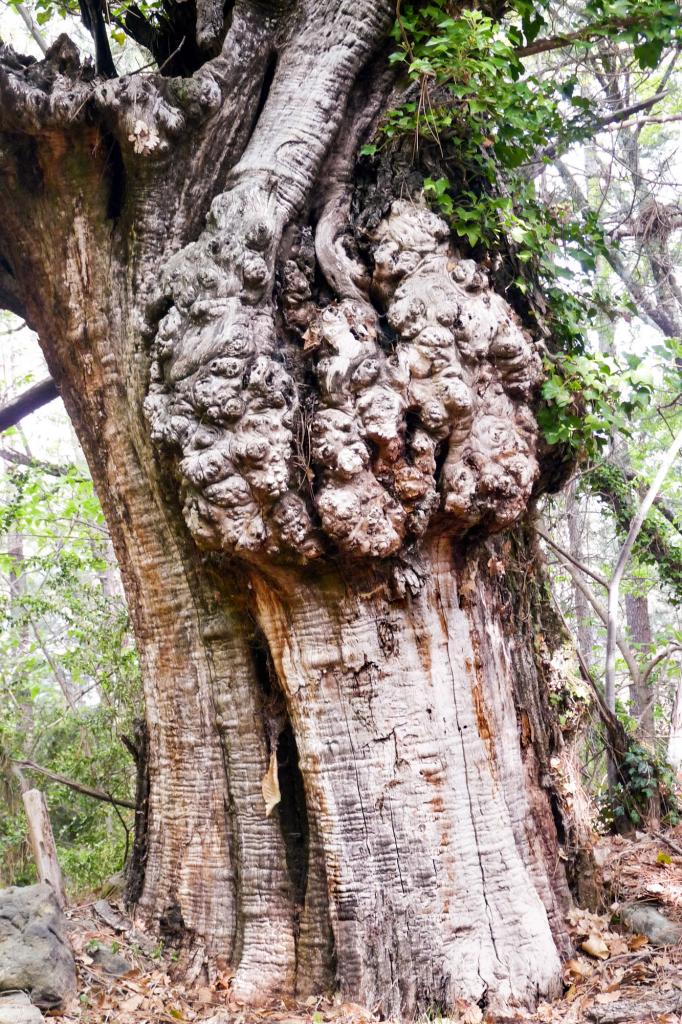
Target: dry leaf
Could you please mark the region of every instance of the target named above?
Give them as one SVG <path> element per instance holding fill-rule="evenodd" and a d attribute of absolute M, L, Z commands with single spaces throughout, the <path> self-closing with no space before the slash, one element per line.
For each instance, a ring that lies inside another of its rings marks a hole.
<path fill-rule="evenodd" d="M 614 937 L 609 939 L 608 946 L 611 957 L 627 954 L 629 950 L 628 942 L 619 936 Z"/>
<path fill-rule="evenodd" d="M 648 936 L 641 934 L 634 934 L 628 941 L 629 950 L 636 951 L 642 948 L 648 944 Z"/>
<path fill-rule="evenodd" d="M 262 792 L 266 808 L 266 816 L 269 817 L 275 807 L 277 806 L 281 799 L 278 777 L 278 770 L 276 752 L 271 753 L 268 770 L 264 776 L 262 782 Z"/>
<path fill-rule="evenodd" d="M 141 1006 L 144 1001 L 143 996 L 134 994 L 130 996 L 119 1003 L 118 1007 L 121 1011 L 128 1012 L 134 1012 Z"/>
<path fill-rule="evenodd" d="M 568 1003 L 573 1002 L 578 995 L 578 989 L 575 985 L 571 985 L 565 994 L 564 998 Z"/>
<path fill-rule="evenodd" d="M 583 960 L 571 959 L 565 963 L 565 968 L 568 973 L 579 978 L 585 978 L 589 977 L 593 974 L 594 969 L 588 962 Z"/>
<path fill-rule="evenodd" d="M 595 1000 L 597 1003 L 606 1004 L 615 1002 L 619 1000 L 621 995 L 620 991 L 608 991 L 600 993 L 595 996 Z"/>
<path fill-rule="evenodd" d="M 586 940 L 581 943 L 581 949 L 589 955 L 595 958 L 602 959 L 606 959 L 610 956 L 608 947 L 602 938 L 595 933 L 591 933 Z"/>

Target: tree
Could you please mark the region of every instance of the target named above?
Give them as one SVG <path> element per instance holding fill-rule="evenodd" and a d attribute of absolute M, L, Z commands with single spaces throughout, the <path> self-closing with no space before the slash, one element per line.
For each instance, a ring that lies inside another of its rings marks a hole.
<path fill-rule="evenodd" d="M 154 56 L 159 70 L 104 79 L 62 35 L 39 63 L 4 48 L 0 60 L 0 123 L 3 185 L 0 201 L 0 302 L 32 325 L 86 454 L 120 564 L 140 655 L 146 714 L 148 798 L 140 805 L 129 893 L 145 923 L 210 965 L 233 964 L 235 995 L 248 1001 L 280 989 L 304 993 L 335 985 L 347 997 L 397 1015 L 468 1001 L 498 1009 L 558 991 L 568 891 L 560 851 L 561 798 L 552 783 L 552 758 L 561 742 L 549 710 L 548 689 L 557 683 L 551 652 L 562 637 L 546 609 L 533 536 L 522 522 L 529 501 L 556 481 L 556 452 L 540 440 L 535 414 L 542 372 L 539 345 L 506 299 L 493 261 L 476 260 L 481 211 L 461 212 L 458 249 L 446 222 L 423 204 L 422 183 L 447 207 L 443 186 L 410 167 L 404 147 L 357 165 L 358 152 L 388 109 L 416 94 L 398 95 L 396 63 L 387 65 L 394 5 L 380 0 L 216 4 L 121 8 L 115 16 Z M 461 16 L 439 3 L 428 14 L 475 35 L 483 53 L 505 4 Z M 533 55 L 542 18 L 520 2 L 523 28 L 514 37 Z M 518 60 L 506 45 L 491 64 L 516 79 Z M 538 95 L 528 85 L 513 116 L 533 108 Z M 577 35 L 579 42 L 603 31 L 604 14 Z M 460 126 L 476 113 L 470 98 L 458 114 Z M 496 153 L 513 161 L 509 132 Z M 532 126 L 532 147 L 544 139 L 542 126 Z M 639 37 L 637 14 L 623 28 Z M 493 143 L 476 135 L 477 152 Z"/>

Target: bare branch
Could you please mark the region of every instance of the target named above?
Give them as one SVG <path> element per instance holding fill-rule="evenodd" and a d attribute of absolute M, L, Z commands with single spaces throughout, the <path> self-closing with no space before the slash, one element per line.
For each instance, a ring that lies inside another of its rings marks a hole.
<path fill-rule="evenodd" d="M 59 477 L 68 474 L 73 467 L 66 465 L 60 465 L 40 460 L 12 449 L 0 448 L 0 459 L 13 464 L 41 470 L 50 475 Z"/>
<path fill-rule="evenodd" d="M 583 594 L 605 627 L 608 625 L 608 609 L 595 595 L 591 589 L 585 582 L 579 570 L 563 555 L 557 552 L 557 558 L 569 574 L 575 585 Z M 616 642 L 633 680 L 639 683 L 641 674 L 636 659 L 621 630 L 617 629 Z"/>
<path fill-rule="evenodd" d="M 10 5 L 17 12 L 24 22 L 31 36 L 44 55 L 48 49 L 48 44 L 30 13 L 25 7 L 23 3 L 18 3 Z"/>
<path fill-rule="evenodd" d="M 515 55 L 522 58 L 567 47 L 579 42 L 587 42 L 593 39 L 603 37 L 609 30 L 630 28 L 639 23 L 642 19 L 632 18 L 614 20 L 606 24 L 590 24 L 574 32 L 562 34 L 537 40 L 524 47 L 520 47 L 515 50 Z"/>
<path fill-rule="evenodd" d="M 86 796 L 105 802 L 135 810 L 135 804 L 131 801 L 121 798 L 115 798 L 101 790 L 90 787 L 28 760 L 15 759 L 13 764 L 22 768 L 37 772 L 54 781 Z"/>
<path fill-rule="evenodd" d="M 646 684 L 653 670 L 664 660 L 676 653 L 682 651 L 682 645 L 678 644 L 670 644 L 656 655 L 648 664 L 642 677 L 642 684 Z"/>
<path fill-rule="evenodd" d="M 536 526 L 536 532 L 559 554 L 570 561 L 573 565 L 589 576 L 606 589 L 608 590 L 609 584 L 605 577 L 591 569 L 556 543 L 543 528 Z"/>

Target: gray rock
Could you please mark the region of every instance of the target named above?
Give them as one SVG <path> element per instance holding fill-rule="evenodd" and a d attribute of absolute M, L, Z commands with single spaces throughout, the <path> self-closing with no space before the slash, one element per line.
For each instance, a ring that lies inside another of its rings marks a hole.
<path fill-rule="evenodd" d="M 678 944 L 682 939 L 682 927 L 668 919 L 655 905 L 648 903 L 632 903 L 621 906 L 618 912 L 622 923 L 629 931 L 646 935 L 653 946 L 665 946 Z"/>
<path fill-rule="evenodd" d="M 24 887 L 10 887 L 0 891 L 0 991 L 23 990 L 29 994 L 33 1003 L 45 1009 L 61 1008 L 76 991 L 76 976 L 74 959 L 68 943 L 66 920 L 50 886 L 41 884 Z"/>
<path fill-rule="evenodd" d="M 100 966 L 106 973 L 116 977 L 120 977 L 126 974 L 132 969 L 131 965 L 124 959 L 103 946 L 99 946 L 93 950 L 89 954 L 94 964 Z"/>

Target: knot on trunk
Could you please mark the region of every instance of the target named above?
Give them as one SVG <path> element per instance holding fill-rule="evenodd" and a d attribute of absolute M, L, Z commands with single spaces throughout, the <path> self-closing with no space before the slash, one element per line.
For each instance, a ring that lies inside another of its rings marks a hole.
<path fill-rule="evenodd" d="M 310 295 L 311 270 L 290 259 L 284 266 L 283 320 L 291 328 L 306 328 L 304 349 L 293 358 L 291 340 L 283 336 L 271 299 L 280 228 L 273 190 L 241 183 L 215 200 L 204 235 L 173 259 L 164 279 L 164 296 L 174 304 L 159 325 L 146 410 L 156 443 L 178 454 L 186 520 L 199 544 L 211 549 L 309 560 L 334 547 L 351 556 L 387 557 L 430 530 L 461 534 L 478 524 L 489 533 L 505 528 L 523 513 L 537 475 L 537 426 L 529 406 L 541 377 L 541 362 L 534 345 L 505 300 L 491 289 L 484 271 L 473 261 L 456 258 L 445 221 L 421 206 L 397 201 L 375 232 L 371 302 L 347 299 L 315 311 Z M 317 393 L 300 397 L 310 386 L 308 358 Z"/>

